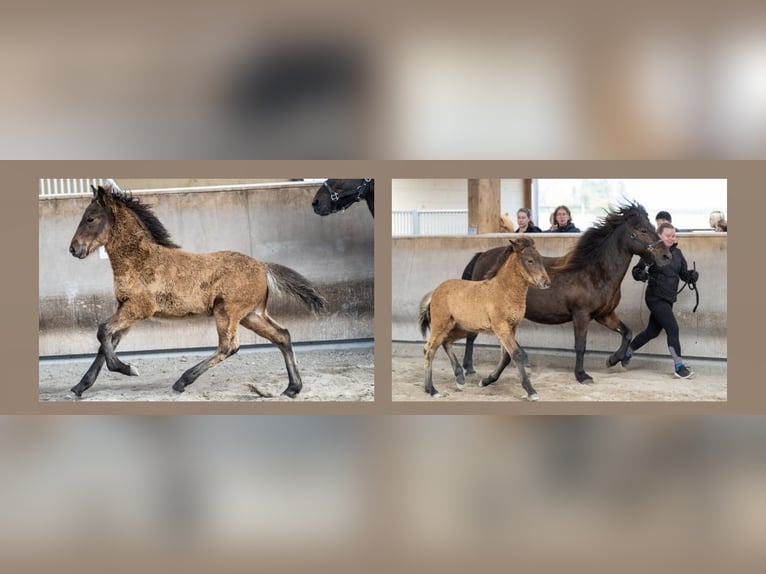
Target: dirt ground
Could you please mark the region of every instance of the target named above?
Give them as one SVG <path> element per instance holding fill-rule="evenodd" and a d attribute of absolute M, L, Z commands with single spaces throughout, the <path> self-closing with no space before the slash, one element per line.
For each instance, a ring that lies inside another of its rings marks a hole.
<path fill-rule="evenodd" d="M 618 365 L 607 370 L 605 353 L 586 352 L 585 369 L 594 379 L 594 384 L 579 384 L 573 374 L 575 358 L 574 352 L 529 352 L 529 375 L 541 401 L 727 401 L 727 367 L 725 361 L 691 360 L 686 362 L 695 373 L 693 378 L 684 380 L 674 377 L 671 358 L 635 356 L 627 369 Z M 448 358 L 442 349 L 436 354 L 433 365 L 433 383 L 441 396 L 437 401 L 502 401 L 525 400 L 526 392 L 522 389 L 516 367 L 510 364 L 498 381 L 487 387 L 478 387 L 479 380 L 492 371 L 500 357 L 499 347 L 475 347 L 474 364 L 478 374 L 467 375 L 464 390 L 458 392 Z M 392 401 L 417 401 L 430 400 L 423 390 L 424 371 L 422 343 L 393 343 L 392 370 Z M 462 361 L 464 346 L 456 344 L 456 354 Z"/>
<path fill-rule="evenodd" d="M 370 341 L 340 348 L 329 345 L 305 347 L 295 346 L 296 359 L 303 383 L 302 391 L 294 400 L 279 395 L 287 387 L 287 374 L 281 353 L 275 348 L 241 349 L 238 353 L 206 372 L 182 393 L 173 392 L 171 387 L 184 371 L 209 355 L 210 351 L 140 355 L 120 354 L 121 358 L 138 368 L 139 376 L 130 377 L 110 372 L 104 368 L 93 386 L 78 399 L 69 390 L 77 383 L 90 365 L 92 358 L 65 360 L 40 360 L 39 365 L 39 401 L 309 401 L 372 401 L 374 397 L 374 370 L 373 345 Z M 264 398 L 254 391 L 252 385 L 265 394 L 272 394 L 273 398 Z"/>

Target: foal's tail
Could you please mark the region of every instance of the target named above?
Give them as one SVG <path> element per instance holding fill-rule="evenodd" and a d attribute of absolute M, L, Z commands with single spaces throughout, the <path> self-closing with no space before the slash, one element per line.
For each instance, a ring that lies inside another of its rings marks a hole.
<path fill-rule="evenodd" d="M 327 301 L 317 290 L 308 279 L 297 272 L 287 267 L 274 263 L 265 263 L 267 284 L 270 291 L 277 292 L 286 292 L 301 301 L 305 307 L 314 312 L 324 311 L 327 307 Z"/>
<path fill-rule="evenodd" d="M 467 265 L 462 274 L 461 279 L 466 280 L 472 280 L 473 271 L 475 266 L 478 259 L 484 252 L 477 252 L 472 258 Z"/>
<path fill-rule="evenodd" d="M 418 321 L 421 333 L 424 339 L 426 337 L 427 331 L 430 327 L 431 323 L 431 318 L 430 307 L 432 292 L 429 292 L 424 296 L 419 305 L 419 317 Z"/>

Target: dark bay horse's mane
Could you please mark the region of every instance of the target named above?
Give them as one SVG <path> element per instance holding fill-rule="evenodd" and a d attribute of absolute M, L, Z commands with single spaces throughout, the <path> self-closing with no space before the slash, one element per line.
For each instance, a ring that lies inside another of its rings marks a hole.
<path fill-rule="evenodd" d="M 132 196 L 132 192 L 112 189 L 111 194 L 112 199 L 116 200 L 133 212 L 147 230 L 155 242 L 160 245 L 171 248 L 180 248 L 180 246 L 174 243 L 171 239 L 170 234 L 148 205 L 141 202 L 138 198 Z M 110 192 L 106 188 L 104 192 Z"/>
<path fill-rule="evenodd" d="M 568 271 L 581 269 L 592 265 L 594 261 L 599 260 L 608 255 L 608 250 L 613 233 L 621 226 L 640 218 L 648 219 L 648 215 L 644 207 L 635 201 L 629 204 L 621 205 L 607 212 L 605 216 L 599 219 L 595 225 L 584 232 L 573 249 L 553 264 L 550 268 L 557 271 Z"/>

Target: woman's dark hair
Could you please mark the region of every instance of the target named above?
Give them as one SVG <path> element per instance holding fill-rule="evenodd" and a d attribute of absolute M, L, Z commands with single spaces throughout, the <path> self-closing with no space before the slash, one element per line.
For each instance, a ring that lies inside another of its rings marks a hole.
<path fill-rule="evenodd" d="M 522 207 L 517 210 L 517 216 L 519 212 L 523 212 L 527 215 L 528 219 L 528 222 L 527 227 L 534 227 L 535 225 L 531 217 L 531 212 L 528 208 Z"/>
<path fill-rule="evenodd" d="M 559 210 L 563 209 L 567 213 L 568 217 L 569 218 L 567 223 L 571 223 L 572 222 L 572 218 L 570 209 L 565 205 L 561 205 L 557 207 L 556 208 L 553 213 L 554 221 L 555 223 L 555 217 Z"/>

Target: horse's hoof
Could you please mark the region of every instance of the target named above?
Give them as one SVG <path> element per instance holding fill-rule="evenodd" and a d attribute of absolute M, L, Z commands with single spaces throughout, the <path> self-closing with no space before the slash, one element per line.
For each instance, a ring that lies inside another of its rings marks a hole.
<path fill-rule="evenodd" d="M 441 396 L 440 393 L 436 392 L 431 395 L 432 400 L 433 399 L 437 399 L 442 397 Z"/>
<path fill-rule="evenodd" d="M 537 393 L 534 393 L 529 395 L 525 398 L 529 401 L 538 401 L 539 399 L 539 395 L 538 397 Z"/>
<path fill-rule="evenodd" d="M 128 365 L 129 369 L 128 374 L 130 376 L 138 376 L 139 374 L 138 370 L 133 366 L 132 365 Z"/>
<path fill-rule="evenodd" d="M 612 355 L 608 357 L 607 356 L 606 363 L 607 368 L 610 368 L 614 366 L 620 362 L 621 360 L 617 358 L 613 355 Z"/>
<path fill-rule="evenodd" d="M 594 382 L 593 378 L 589 375 L 585 373 L 581 374 L 580 376 L 580 374 L 576 375 L 578 382 L 582 384 L 591 384 Z"/>
<path fill-rule="evenodd" d="M 293 399 L 297 396 L 298 392 L 290 389 L 286 389 L 286 390 L 282 392 L 282 395 L 287 397 Z"/>
<path fill-rule="evenodd" d="M 459 391 L 463 391 L 465 386 L 465 384 L 457 384 L 456 382 L 456 390 Z"/>
<path fill-rule="evenodd" d="M 185 385 L 181 383 L 177 382 L 172 386 L 172 390 L 179 393 L 183 393 L 185 389 Z"/>
<path fill-rule="evenodd" d="M 486 379 L 482 379 L 479 384 L 480 387 L 485 387 L 490 385 L 494 383 L 497 380 L 488 379 L 490 378 L 484 378 Z"/>
<path fill-rule="evenodd" d="M 74 387 L 69 390 L 78 398 L 82 398 L 81 397 L 83 391 L 76 388 L 78 387 Z"/>
<path fill-rule="evenodd" d="M 468 375 L 469 374 L 476 374 L 476 370 L 472 367 L 465 367 L 464 365 L 464 373 Z"/>

